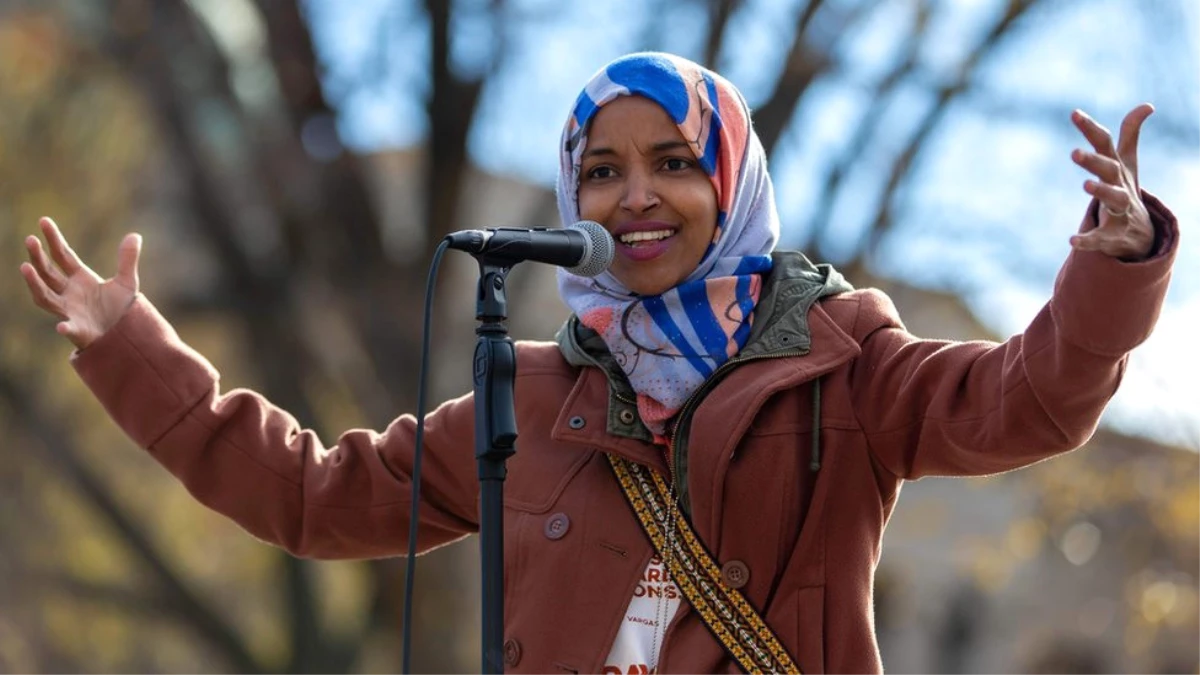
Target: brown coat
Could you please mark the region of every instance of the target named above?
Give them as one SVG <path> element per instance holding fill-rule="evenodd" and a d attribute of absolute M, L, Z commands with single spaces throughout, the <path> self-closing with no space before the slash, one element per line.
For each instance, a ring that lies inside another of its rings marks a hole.
<path fill-rule="evenodd" d="M 881 666 L 872 624 L 872 582 L 883 531 L 904 480 L 927 475 L 985 474 L 1009 470 L 1079 446 L 1091 435 L 1124 370 L 1126 353 L 1149 336 L 1165 294 L 1177 233 L 1174 217 L 1148 196 L 1162 243 L 1155 258 L 1128 264 L 1094 253 L 1071 253 L 1060 274 L 1052 298 L 1023 333 L 1003 343 L 920 341 L 905 331 L 888 297 L 869 289 L 824 298 L 807 313 L 812 349 L 805 355 L 750 361 L 732 370 L 697 407 L 690 429 L 687 474 L 692 523 L 720 565 L 741 561 L 750 572 L 742 591 L 770 624 L 804 672 L 880 672 Z M 395 556 L 405 552 L 415 425 L 412 416 L 400 417 L 382 433 L 354 429 L 329 447 L 252 391 L 219 392 L 217 371 L 184 343 L 143 297 L 113 330 L 74 358 L 78 372 L 125 431 L 182 481 L 200 501 L 235 520 L 251 533 L 301 556 L 332 558 Z M 570 366 L 554 343 L 519 343 L 517 389 L 519 452 L 510 460 L 505 499 L 506 658 L 509 672 L 598 672 L 652 551 L 601 453 L 613 452 L 665 472 L 662 448 L 609 432 L 610 388 L 602 369 Z M 419 542 L 425 551 L 477 530 L 472 398 L 450 400 L 428 416 Z M 736 668 L 685 601 L 665 637 L 660 672 L 730 672 Z M 811 381 L 821 376 L 821 469 L 811 471 L 808 452 L 813 428 Z"/>

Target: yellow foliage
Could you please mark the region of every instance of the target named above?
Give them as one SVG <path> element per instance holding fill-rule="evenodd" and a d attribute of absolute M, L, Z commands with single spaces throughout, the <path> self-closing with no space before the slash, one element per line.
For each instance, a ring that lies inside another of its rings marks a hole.
<path fill-rule="evenodd" d="M 1171 491 L 1162 507 L 1152 512 L 1155 523 L 1165 531 L 1182 541 L 1194 540 L 1200 530 L 1200 482 L 1193 481 Z"/>
<path fill-rule="evenodd" d="M 132 562 L 124 554 L 124 550 L 112 547 L 111 532 L 74 486 L 63 481 L 61 476 L 52 476 L 40 483 L 41 512 L 47 515 L 51 528 L 30 538 L 30 562 L 40 569 L 61 570 L 72 573 L 88 581 L 105 581 L 118 582 L 128 578 Z"/>
<path fill-rule="evenodd" d="M 57 646 L 76 662 L 86 665 L 95 672 L 108 672 L 119 669 L 126 663 L 134 648 L 136 637 L 133 627 L 121 610 L 112 606 L 82 602 L 70 596 L 59 593 L 46 593 L 41 606 L 43 623 L 48 634 L 54 638 Z"/>
<path fill-rule="evenodd" d="M 239 612 L 236 623 L 240 634 L 244 636 L 245 641 L 251 651 L 262 663 L 273 664 L 281 668 L 290 655 L 290 645 L 284 624 L 280 620 L 280 609 L 277 604 L 265 603 L 247 603 Z"/>
<path fill-rule="evenodd" d="M 44 12 L 34 11 L 18 11 L 6 14 L 4 23 L 0 24 L 0 86 L 14 94 L 16 98 L 34 98 L 42 96 L 61 77 L 68 58 L 67 49 L 69 41 L 59 21 Z"/>
<path fill-rule="evenodd" d="M 28 672 L 34 672 L 38 665 L 31 645 L 15 624 L 4 616 L 0 616 L 0 670 L 13 673 Z"/>
<path fill-rule="evenodd" d="M 90 530 L 70 539 L 70 551 L 64 551 L 68 570 L 80 580 L 100 584 L 118 582 L 126 580 L 132 562 L 122 549 L 113 546 L 111 536 L 98 530 Z"/>
<path fill-rule="evenodd" d="M 1027 561 L 1032 559 L 1041 551 L 1046 535 L 1046 525 L 1038 518 L 1029 517 L 1015 521 L 1010 527 L 1006 537 L 1007 549 L 1013 557 L 1020 561 Z"/>
<path fill-rule="evenodd" d="M 343 562 L 322 564 L 317 570 L 317 584 L 324 602 L 323 631 L 333 635 L 349 635 L 363 628 L 366 620 L 371 582 L 368 568 L 362 564 Z"/>

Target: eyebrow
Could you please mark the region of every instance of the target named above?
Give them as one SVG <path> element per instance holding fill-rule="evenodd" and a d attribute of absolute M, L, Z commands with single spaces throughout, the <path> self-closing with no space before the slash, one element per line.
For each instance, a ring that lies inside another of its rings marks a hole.
<path fill-rule="evenodd" d="M 684 140 L 667 140 L 654 143 L 651 147 L 652 151 L 656 152 L 660 152 L 682 148 L 686 148 L 688 145 Z M 586 158 L 594 156 L 608 156 L 617 154 L 611 147 L 595 147 L 587 150 L 583 153 L 582 158 Z"/>

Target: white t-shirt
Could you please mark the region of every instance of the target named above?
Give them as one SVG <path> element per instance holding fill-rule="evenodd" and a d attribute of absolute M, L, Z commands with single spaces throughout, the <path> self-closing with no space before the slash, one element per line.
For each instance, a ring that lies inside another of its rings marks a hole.
<path fill-rule="evenodd" d="M 667 626 L 679 607 L 681 599 L 680 591 L 673 581 L 664 582 L 665 572 L 661 561 L 657 556 L 653 556 L 637 586 L 602 671 L 603 675 L 646 675 L 656 672 L 658 658 Z"/>

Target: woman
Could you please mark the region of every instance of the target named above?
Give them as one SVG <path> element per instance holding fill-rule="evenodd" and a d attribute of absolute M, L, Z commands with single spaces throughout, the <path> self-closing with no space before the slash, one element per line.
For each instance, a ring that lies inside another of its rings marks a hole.
<path fill-rule="evenodd" d="M 611 63 L 586 85 L 564 130 L 558 192 L 562 221 L 596 220 L 614 235 L 618 253 L 609 272 L 591 280 L 560 273 L 560 291 L 573 314 L 553 343 L 519 343 L 516 403 L 522 450 L 510 461 L 505 504 L 506 669 L 516 672 L 882 671 L 871 620 L 872 579 L 883 529 L 904 480 L 927 475 L 976 475 L 1013 469 L 1079 446 L 1089 437 L 1121 377 L 1128 352 L 1148 336 L 1163 301 L 1178 235 L 1174 216 L 1137 184 L 1136 137 L 1151 108 L 1142 105 L 1127 115 L 1116 147 L 1106 130 L 1078 111 L 1071 117 L 1095 151 L 1075 151 L 1072 159 L 1097 177 L 1084 185 L 1093 199 L 1048 304 L 1023 333 L 1001 344 L 922 341 L 907 333 L 888 298 L 875 290 L 854 291 L 837 272 L 794 253 L 774 251 L 779 226 L 766 162 L 741 94 L 725 79 L 684 59 L 664 54 L 634 54 Z M 63 319 L 57 329 L 77 346 L 73 366 L 119 424 L 206 504 L 295 555 L 328 558 L 388 556 L 405 552 L 415 420 L 403 415 L 382 432 L 349 430 L 330 448 L 252 391 L 219 392 L 215 369 L 186 346 L 138 289 L 139 237 L 130 234 L 120 246 L 118 275 L 104 282 L 76 257 L 51 221 L 42 220 L 50 259 L 35 236 L 26 240 L 31 261 L 21 267 L 36 304 Z M 428 416 L 419 544 L 426 551 L 477 530 L 477 486 L 472 448 L 473 404 L 470 395 L 446 403 Z"/>

